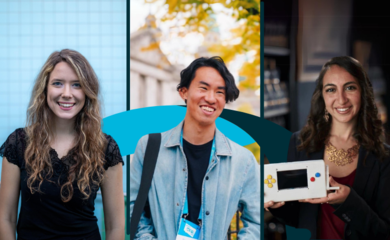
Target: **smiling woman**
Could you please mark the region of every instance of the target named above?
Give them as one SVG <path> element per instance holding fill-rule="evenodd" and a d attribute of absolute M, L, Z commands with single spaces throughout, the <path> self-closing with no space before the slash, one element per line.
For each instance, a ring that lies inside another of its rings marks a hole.
<path fill-rule="evenodd" d="M 55 67 L 50 76 L 49 82 L 47 88 L 47 102 L 50 108 L 54 112 L 54 117 L 58 117 L 60 119 L 70 119 L 74 118 L 77 114 L 83 108 L 85 101 L 85 95 L 81 87 L 80 82 L 76 73 L 67 62 L 59 62 Z"/>
<path fill-rule="evenodd" d="M 334 187 L 340 187 L 334 192 L 328 192 L 326 197 L 314 199 L 306 199 L 299 202 L 294 201 L 275 203 L 271 201 L 265 203 L 265 207 L 275 216 L 287 224 L 300 228 L 310 229 L 312 239 L 387 239 L 390 235 L 390 193 L 388 189 L 390 182 L 390 162 L 389 153 L 390 147 L 383 142 L 383 129 L 374 100 L 372 85 L 366 73 L 360 63 L 352 57 L 343 56 L 333 58 L 324 65 L 318 77 L 316 88 L 312 96 L 310 113 L 305 127 L 299 132 L 293 134 L 290 141 L 288 156 L 288 161 L 318 160 L 322 158 L 329 167 L 329 183 Z"/>
<path fill-rule="evenodd" d="M 324 77 L 323 82 L 323 96 L 326 107 L 326 115 L 331 115 L 333 120 L 340 123 L 347 123 L 352 122 L 352 125 L 355 125 L 358 113 L 360 109 L 361 101 L 361 89 L 359 84 L 355 77 L 352 76 L 348 71 L 341 67 L 337 65 L 332 65 L 329 69 Z"/>
<path fill-rule="evenodd" d="M 124 213 L 121 163 L 123 162 L 118 146 L 112 137 L 102 133 L 99 94 L 99 83 L 95 73 L 86 59 L 76 51 L 66 49 L 51 54 L 39 74 L 34 86 L 27 114 L 27 126 L 14 131 L 0 148 L 0 154 L 3 158 L 0 198 L 0 239 L 15 239 L 15 232 L 19 195 L 21 190 L 21 206 L 17 227 L 18 239 L 100 239 L 94 208 L 97 191 L 101 188 L 104 207 L 106 230 L 106 239 L 124 239 Z"/>

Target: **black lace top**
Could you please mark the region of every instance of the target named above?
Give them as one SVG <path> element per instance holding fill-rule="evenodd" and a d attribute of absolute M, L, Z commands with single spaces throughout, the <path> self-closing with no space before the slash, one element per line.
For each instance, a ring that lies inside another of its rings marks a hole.
<path fill-rule="evenodd" d="M 9 162 L 17 165 L 20 169 L 20 173 L 21 205 L 17 228 L 18 239 L 88 239 L 96 234 L 98 230 L 97 219 L 94 215 L 94 202 L 96 198 L 98 188 L 92 188 L 90 197 L 86 200 L 82 200 L 83 196 L 79 190 L 76 183 L 73 184 L 74 193 L 72 199 L 67 203 L 62 202 L 60 194 L 60 185 L 67 181 L 68 169 L 72 163 L 71 154 L 72 150 L 60 160 L 54 148 L 50 150 L 50 157 L 52 162 L 53 174 L 49 181 L 44 181 L 41 186 L 42 193 L 34 193 L 33 195 L 27 185 L 28 178 L 25 166 L 24 154 L 26 147 L 26 134 L 23 128 L 19 128 L 14 131 L 0 148 L 0 156 L 6 157 Z M 108 142 L 107 148 L 105 154 L 105 161 L 104 168 L 107 169 L 120 163 L 124 164 L 117 144 L 111 136 L 106 135 Z"/>

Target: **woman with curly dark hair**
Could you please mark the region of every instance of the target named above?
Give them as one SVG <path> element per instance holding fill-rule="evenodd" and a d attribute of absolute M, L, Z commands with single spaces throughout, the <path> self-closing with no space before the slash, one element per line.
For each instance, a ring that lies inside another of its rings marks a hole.
<path fill-rule="evenodd" d="M 112 137 L 102 133 L 99 94 L 99 84 L 96 74 L 86 59 L 76 51 L 66 49 L 51 54 L 42 68 L 36 80 L 27 112 L 27 126 L 14 131 L 0 148 L 0 156 L 3 156 L 0 195 L 0 239 L 15 239 L 16 230 L 20 239 L 101 239 L 94 211 L 94 203 L 99 187 L 101 188 L 105 217 L 106 235 L 108 239 L 124 239 L 124 204 L 122 182 L 122 166 L 123 162 L 118 146 Z M 19 218 L 17 217 L 19 194 L 21 192 L 21 204 Z"/>
<path fill-rule="evenodd" d="M 360 63 L 351 57 L 334 57 L 324 65 L 317 81 L 317 85 L 312 97 L 310 112 L 307 123 L 301 131 L 293 134 L 290 141 L 288 156 L 288 161 L 297 161 L 323 159 L 329 167 L 330 181 L 330 186 L 338 186 L 339 190 L 330 193 L 324 198 L 302 200 L 298 201 L 273 203 L 272 201 L 265 203 L 265 208 L 286 224 L 296 227 L 309 229 L 311 233 L 311 239 L 387 239 L 390 235 L 390 169 L 389 146 L 384 143 L 384 134 L 382 125 L 375 102 L 371 83 L 366 73 Z"/>

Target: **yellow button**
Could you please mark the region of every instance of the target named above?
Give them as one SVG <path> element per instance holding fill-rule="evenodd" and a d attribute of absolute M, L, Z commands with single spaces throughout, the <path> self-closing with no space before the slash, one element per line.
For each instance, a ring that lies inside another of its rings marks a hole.
<path fill-rule="evenodd" d="M 276 180 L 274 179 L 271 180 L 272 183 L 276 183 Z"/>
<path fill-rule="evenodd" d="M 268 184 L 268 179 L 265 179 L 264 182 L 266 184 Z"/>
<path fill-rule="evenodd" d="M 268 179 L 272 179 L 272 175 L 268 175 L 267 177 Z"/>
<path fill-rule="evenodd" d="M 271 188 L 273 187 L 273 184 L 268 184 L 268 187 Z"/>

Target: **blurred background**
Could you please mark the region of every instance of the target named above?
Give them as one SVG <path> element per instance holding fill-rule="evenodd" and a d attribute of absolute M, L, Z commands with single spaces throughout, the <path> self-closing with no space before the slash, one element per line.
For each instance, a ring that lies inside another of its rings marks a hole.
<path fill-rule="evenodd" d="M 373 85 L 376 103 L 387 134 L 389 131 L 388 115 L 390 104 L 389 93 L 390 67 L 390 58 L 389 37 L 387 33 L 390 27 L 390 13 L 382 1 L 372 1 L 368 2 L 352 0 L 339 1 L 335 0 L 293 0 L 289 1 L 277 0 L 264 2 L 264 54 L 264 100 L 264 117 L 293 132 L 297 131 L 305 125 L 309 111 L 311 98 L 315 87 L 315 83 L 323 64 L 333 57 L 347 55 L 356 58 L 364 67 Z M 285 226 L 276 220 L 269 212 L 265 212 L 265 239 L 286 239 Z M 389 143 L 388 133 L 387 142 Z"/>
<path fill-rule="evenodd" d="M 233 75 L 240 90 L 240 96 L 235 102 L 226 104 L 225 108 L 260 116 L 260 0 L 242 1 L 228 1 L 224 0 L 202 1 L 152 0 L 131 0 L 130 11 L 130 104 L 132 109 L 154 106 L 169 105 L 185 105 L 176 89 L 180 81 L 180 71 L 187 67 L 192 61 L 199 57 L 221 56 L 230 71 Z M 233 219 L 228 234 L 228 239 L 236 239 L 238 230 L 244 226 L 238 221 L 238 212 Z M 260 162 L 260 148 L 257 142 L 246 146 L 255 156 Z"/>
<path fill-rule="evenodd" d="M 234 77 L 240 89 L 240 96 L 237 101 L 227 104 L 226 108 L 241 111 L 260 117 L 260 1 L 193 1 L 183 2 L 172 0 L 131 0 L 130 46 L 131 68 L 130 99 L 131 109 L 153 106 L 184 104 L 176 90 L 178 84 L 180 80 L 180 71 L 186 67 L 195 59 L 199 57 L 221 56 Z"/>
<path fill-rule="evenodd" d="M 225 107 L 260 116 L 260 0 L 246 1 L 210 1 L 195 1 L 190 3 L 172 0 L 158 1 L 131 0 L 130 33 L 131 78 L 130 95 L 131 109 L 153 106 L 183 104 L 176 90 L 179 79 L 179 72 L 193 61 L 196 57 L 218 55 L 222 57 L 235 78 L 241 92 L 238 100 Z M 78 51 L 88 59 L 97 74 L 101 84 L 103 105 L 103 118 L 126 110 L 126 0 L 0 0 L 0 109 L 0 144 L 17 128 L 25 126 L 26 112 L 34 81 L 47 58 L 52 52 L 67 48 Z M 104 227 L 101 195 L 98 195 L 95 208 L 99 227 L 104 239 Z M 260 155 L 260 148 L 256 143 L 245 147 L 252 151 L 259 161 Z M 235 239 L 234 233 L 240 226 L 235 216 L 229 238 Z M 124 196 L 126 174 L 124 169 Z"/>
<path fill-rule="evenodd" d="M 103 105 L 103 118 L 126 110 L 126 0 L 70 0 L 66 1 L 54 0 L 0 0 L 0 125 L 0 144 L 4 143 L 7 138 L 16 128 L 25 127 L 26 113 L 34 82 L 41 68 L 51 53 L 66 48 L 76 50 L 85 56 L 92 66 L 98 77 L 101 85 Z M 101 231 L 104 235 L 101 195 L 96 198 L 95 214 L 99 220 L 98 224 Z M 124 174 L 124 192 L 126 176 Z M 1 171 L 1 160 L 0 158 L 0 173 Z"/>

